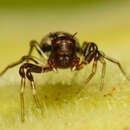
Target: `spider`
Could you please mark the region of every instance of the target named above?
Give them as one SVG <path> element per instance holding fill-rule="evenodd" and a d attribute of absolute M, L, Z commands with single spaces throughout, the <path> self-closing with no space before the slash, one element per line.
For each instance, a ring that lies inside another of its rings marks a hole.
<path fill-rule="evenodd" d="M 34 83 L 34 79 L 32 73 L 43 73 L 47 72 L 52 71 L 56 72 L 59 69 L 64 69 L 69 68 L 73 71 L 77 71 L 88 65 L 93 60 L 93 64 L 92 71 L 88 77 L 86 81 L 86 84 L 90 81 L 95 74 L 96 72 L 97 66 L 97 62 L 100 61 L 103 66 L 102 69 L 100 90 L 102 90 L 103 89 L 105 72 L 106 68 L 106 63 L 105 59 L 106 59 L 118 65 L 118 66 L 125 77 L 129 80 L 130 80 L 126 74 L 120 63 L 116 60 L 110 57 L 106 56 L 103 52 L 99 51 L 97 45 L 93 42 L 87 42 L 85 41 L 82 46 L 81 48 L 79 44 L 79 43 L 76 37 L 75 38 L 76 33 L 72 34 L 64 32 L 52 32 L 54 33 L 50 33 L 43 38 L 40 43 L 40 44 L 36 41 L 34 40 L 30 41 L 30 48 L 29 53 L 16 62 L 9 65 L 0 73 L 0 77 L 1 76 L 9 69 L 13 67 L 22 63 L 24 63 L 20 66 L 19 73 L 21 77 L 20 100 L 21 104 L 21 120 L 24 121 L 24 97 L 25 81 L 26 77 L 30 82 L 30 85 L 32 89 L 32 93 L 37 107 L 41 110 L 40 104 L 36 93 L 36 88 Z M 45 67 L 43 64 L 37 57 L 32 56 L 32 53 L 33 49 L 36 49 L 38 53 L 43 59 L 47 61 L 47 63 Z M 78 54 L 84 57 L 83 61 L 80 61 L 80 59 L 77 54 Z M 30 63 L 29 61 L 35 62 L 33 63 L 35 64 Z M 79 90 L 81 90 L 85 87 L 83 87 Z"/>

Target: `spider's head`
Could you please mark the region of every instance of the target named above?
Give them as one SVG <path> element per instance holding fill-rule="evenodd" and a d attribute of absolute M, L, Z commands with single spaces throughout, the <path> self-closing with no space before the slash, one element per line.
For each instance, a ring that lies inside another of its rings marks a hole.
<path fill-rule="evenodd" d="M 58 67 L 62 68 L 66 68 L 70 66 L 72 59 L 76 56 L 75 52 L 76 50 L 75 39 L 72 38 L 74 37 L 66 36 L 60 36 L 62 37 L 58 37 L 53 40 L 52 45 L 52 53 Z"/>

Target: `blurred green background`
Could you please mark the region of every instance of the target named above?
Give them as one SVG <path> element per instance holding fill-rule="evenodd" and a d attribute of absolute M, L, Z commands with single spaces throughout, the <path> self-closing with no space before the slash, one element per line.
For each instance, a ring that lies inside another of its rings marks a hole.
<path fill-rule="evenodd" d="M 27 54 L 29 47 L 29 41 L 33 39 L 37 40 L 39 42 L 47 33 L 55 31 L 65 31 L 71 33 L 78 32 L 77 37 L 82 45 L 83 41 L 92 41 L 98 44 L 99 50 L 106 52 L 106 54 L 119 60 L 129 75 L 130 73 L 129 65 L 130 66 L 129 54 L 130 46 L 130 0 L 111 0 L 107 1 L 103 0 L 34 0 L 6 0 L 4 1 L 0 1 L 0 70 L 2 70 L 7 64 L 17 60 L 22 56 Z M 50 96 L 50 100 L 45 102 L 49 107 L 42 106 L 45 110 L 45 118 L 38 117 L 38 119 L 33 116 L 34 113 L 28 111 L 34 109 L 32 103 L 31 92 L 25 94 L 26 96 L 26 111 L 29 121 L 23 125 L 16 121 L 20 115 L 18 95 L 20 83 L 20 78 L 18 74 L 18 68 L 10 70 L 7 74 L 0 78 L 0 120 L 0 129 L 33 129 L 41 130 L 41 128 L 48 130 L 54 129 L 56 130 L 69 129 L 80 130 L 78 129 L 89 130 L 107 129 L 109 130 L 122 129 L 126 130 L 130 128 L 129 124 L 130 120 L 130 113 L 129 109 L 130 105 L 129 101 L 130 97 L 130 85 L 124 78 L 116 67 L 108 62 L 104 91 L 100 93 L 98 88 L 99 88 L 101 66 L 99 65 L 98 75 L 88 84 L 89 88 L 77 98 L 73 98 L 68 104 L 63 100 L 69 100 L 72 95 L 72 98 L 75 93 L 71 92 L 77 88 L 72 84 L 71 80 L 73 76 L 68 72 L 61 71 L 59 74 L 44 74 L 44 81 L 42 76 L 36 76 L 36 82 L 42 101 L 46 96 Z M 83 83 L 88 75 L 88 71 L 91 72 L 91 64 L 90 67 L 86 67 L 86 69 L 80 72 L 74 83 L 79 88 Z M 117 90 L 114 97 L 109 97 L 105 99 L 102 95 L 111 91 L 114 86 Z M 60 98 L 59 105 L 55 99 L 56 97 Z M 55 122 L 54 126 L 50 126 L 50 122 Z M 62 93 L 61 97 L 57 94 Z M 66 75 L 67 79 L 62 75 Z M 32 108 L 27 109 L 27 106 Z M 15 125 L 11 126 L 13 122 Z M 34 125 L 30 124 L 31 121 Z"/>
<path fill-rule="evenodd" d="M 20 56 L 27 53 L 29 45 L 28 44 L 30 40 L 35 39 L 40 41 L 43 36 L 49 32 L 58 31 L 64 31 L 72 33 L 78 32 L 77 36 L 82 45 L 82 43 L 84 40 L 96 42 L 103 51 L 104 46 L 109 46 L 114 45 L 113 47 L 119 47 L 119 44 L 123 45 L 123 46 L 129 43 L 130 27 L 130 16 L 129 18 L 130 10 L 130 1 L 122 1 L 120 0 L 116 1 L 92 0 L 94 1 L 88 0 L 68 0 L 70 1 L 65 0 L 59 1 L 61 0 L 42 0 L 34 1 L 36 0 L 28 1 L 23 0 L 19 1 L 13 0 L 9 1 L 0 1 L 0 43 L 1 45 L 0 52 L 6 56 L 1 58 L 3 65 L 7 61 L 11 61 L 17 58 L 16 56 L 18 55 Z M 15 52 L 18 52 L 17 55 L 14 55 Z M 8 59 L 6 61 L 5 57 Z"/>

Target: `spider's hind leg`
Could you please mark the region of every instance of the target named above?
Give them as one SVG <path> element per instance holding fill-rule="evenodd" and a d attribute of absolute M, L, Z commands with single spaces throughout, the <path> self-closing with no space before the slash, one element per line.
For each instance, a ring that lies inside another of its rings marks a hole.
<path fill-rule="evenodd" d="M 36 40 L 31 40 L 30 43 L 30 48 L 28 54 L 28 56 L 31 56 L 33 49 L 35 48 L 40 55 L 41 56 L 45 59 L 47 60 L 49 58 L 47 56 L 40 47 L 40 46 Z M 28 60 L 27 61 L 28 63 Z"/>
<path fill-rule="evenodd" d="M 126 79 L 130 81 L 130 76 L 129 78 L 126 72 L 125 72 L 123 67 L 122 66 L 119 61 L 111 57 L 107 56 L 102 52 L 99 53 L 103 56 L 103 57 L 111 62 L 116 64 L 116 66 L 117 64 L 119 68 L 122 73 L 126 78 Z"/>

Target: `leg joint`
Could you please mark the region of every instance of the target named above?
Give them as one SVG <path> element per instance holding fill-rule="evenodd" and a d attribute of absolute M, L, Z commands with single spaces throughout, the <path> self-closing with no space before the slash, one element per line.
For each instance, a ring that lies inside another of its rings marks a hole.
<path fill-rule="evenodd" d="M 94 71 L 90 74 L 95 75 L 96 71 L 97 70 Z"/>
<path fill-rule="evenodd" d="M 30 41 L 30 45 L 32 48 L 35 44 L 36 43 L 38 42 L 36 40 L 32 40 Z"/>
<path fill-rule="evenodd" d="M 25 78 L 25 76 L 24 67 L 22 65 L 19 70 L 19 73 L 21 77 Z"/>
<path fill-rule="evenodd" d="M 27 78 L 31 81 L 33 81 L 33 77 L 31 73 L 32 72 L 31 69 L 27 69 L 26 74 Z"/>

